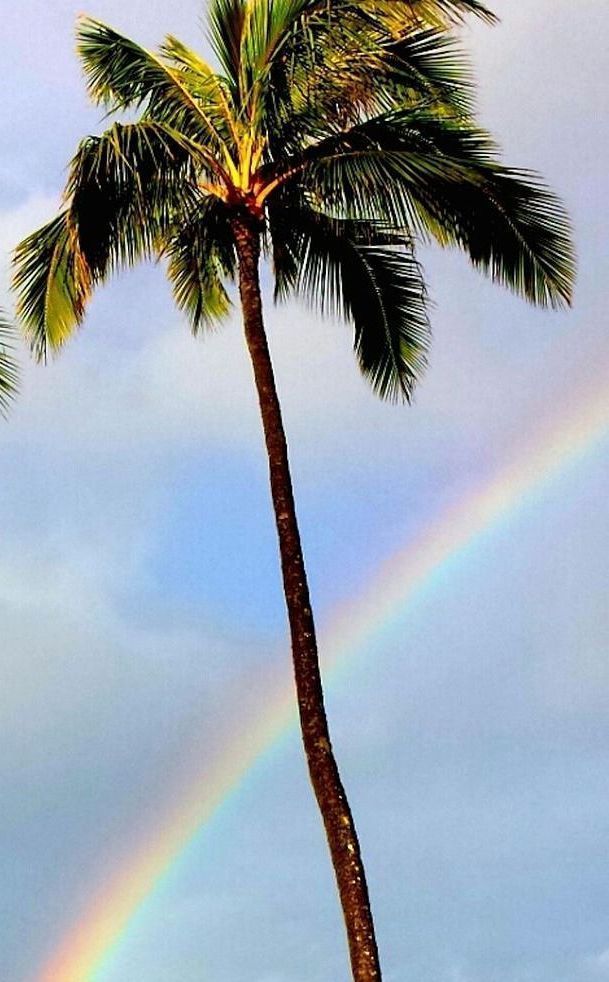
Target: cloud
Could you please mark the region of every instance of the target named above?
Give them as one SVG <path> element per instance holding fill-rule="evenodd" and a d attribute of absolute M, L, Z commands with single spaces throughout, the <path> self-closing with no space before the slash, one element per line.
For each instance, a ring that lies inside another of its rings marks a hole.
<path fill-rule="evenodd" d="M 585 961 L 585 966 L 588 970 L 589 974 L 594 977 L 600 979 L 609 979 L 609 949 L 589 957 Z"/>

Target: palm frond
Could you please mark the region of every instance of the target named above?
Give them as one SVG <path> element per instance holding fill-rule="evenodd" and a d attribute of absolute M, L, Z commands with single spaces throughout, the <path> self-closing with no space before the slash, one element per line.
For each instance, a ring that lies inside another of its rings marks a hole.
<path fill-rule="evenodd" d="M 89 17 L 83 17 L 79 20 L 77 32 L 77 45 L 87 79 L 89 95 L 95 103 L 104 105 L 112 112 L 134 109 L 143 113 L 144 117 L 167 125 L 200 143 L 216 150 L 227 149 L 232 136 L 227 130 L 223 104 L 217 99 L 221 81 L 216 85 L 198 75 L 196 86 L 192 86 L 193 72 L 176 71 L 160 57 L 148 51 L 101 22 Z M 221 166 L 211 154 L 210 163 L 219 174 L 224 173 Z"/>
<path fill-rule="evenodd" d="M 417 191 L 415 201 L 421 225 L 442 245 L 456 245 L 465 251 L 474 265 L 493 279 L 538 306 L 558 308 L 571 305 L 576 274 L 576 261 L 573 249 L 571 224 L 561 202 L 536 173 L 498 167 L 480 171 L 471 181 L 461 183 L 436 181 Z"/>
<path fill-rule="evenodd" d="M 77 234 L 67 209 L 50 222 L 26 238 L 15 250 L 13 283 L 17 296 L 17 311 L 32 349 L 38 359 L 45 360 L 49 350 L 58 350 L 81 322 L 92 287 L 91 272 L 79 248 Z"/>
<path fill-rule="evenodd" d="M 496 16 L 487 5 L 477 0 L 398 0 L 398 4 L 405 3 L 412 8 L 414 16 L 421 22 L 427 25 L 432 25 L 439 20 L 450 24 L 461 23 L 469 16 L 476 16 L 489 24 L 494 24 L 498 21 Z"/>
<path fill-rule="evenodd" d="M 208 166 L 206 152 L 181 134 L 162 124 L 144 121 L 125 125 L 117 123 L 100 136 L 89 137 L 82 141 L 71 165 L 67 188 L 71 221 L 77 235 L 79 248 L 95 281 L 101 281 L 118 266 L 129 266 L 158 252 L 164 234 L 175 220 L 176 213 L 188 209 L 196 199 L 198 175 Z"/>
<path fill-rule="evenodd" d="M 163 235 L 175 224 L 176 214 L 189 208 L 198 195 L 196 182 L 206 163 L 205 153 L 189 139 L 161 124 L 146 121 L 127 125 L 116 123 L 101 136 L 89 137 L 82 141 L 71 164 L 66 191 L 66 206 L 59 216 L 23 241 L 17 248 L 14 258 L 14 286 L 18 296 L 17 310 L 36 356 L 43 360 L 49 351 L 61 347 L 80 323 L 93 288 L 116 269 L 156 255 L 162 247 Z"/>
<path fill-rule="evenodd" d="M 499 20 L 488 6 L 476 0 L 354 0 L 359 6 L 384 23 L 386 27 L 398 37 L 413 30 L 432 28 L 454 28 L 464 23 L 468 17 L 477 17 L 491 26 Z"/>
<path fill-rule="evenodd" d="M 236 262 L 234 242 L 227 208 L 220 200 L 209 197 L 190 213 L 187 219 L 168 237 L 165 252 L 168 258 L 168 274 L 177 304 L 188 316 L 194 334 L 226 316 L 230 312 L 231 303 L 224 284 L 225 279 L 234 277 Z"/>
<path fill-rule="evenodd" d="M 275 71 L 278 58 L 284 66 L 286 60 L 293 60 L 293 40 L 307 25 L 306 12 L 312 0 L 251 0 L 247 3 L 230 0 L 214 0 L 210 12 L 212 45 L 226 73 L 231 78 L 233 95 L 240 108 L 240 117 L 251 131 L 264 132 L 272 129 L 268 116 L 269 97 L 271 90 L 278 96 Z M 341 6 L 345 0 L 337 0 Z"/>
<path fill-rule="evenodd" d="M 264 134 L 273 160 L 319 137 L 320 126 L 329 119 L 344 127 L 380 111 L 421 102 L 442 101 L 461 111 L 471 108 L 471 84 L 462 57 L 457 57 L 454 39 L 447 38 L 447 27 L 472 12 L 491 19 L 491 15 L 480 3 L 457 0 L 313 0 L 214 0 L 210 10 L 212 44 L 232 85 L 233 99 L 240 104 L 242 117 Z"/>
<path fill-rule="evenodd" d="M 472 109 L 473 95 L 473 78 L 470 65 L 457 39 L 444 31 L 436 29 L 416 31 L 396 41 L 392 40 L 382 46 L 382 57 L 378 59 L 377 64 L 383 82 L 379 81 L 379 89 L 389 89 L 392 109 L 402 110 L 408 107 L 416 108 L 422 103 L 430 107 L 437 105 L 444 111 L 448 109 L 466 114 Z"/>
<path fill-rule="evenodd" d="M 0 310 L 0 414 L 6 415 L 11 402 L 17 393 L 19 385 L 20 373 L 14 355 L 14 330 L 3 311 Z"/>
<path fill-rule="evenodd" d="M 271 218 L 271 230 L 278 298 L 284 297 L 293 292 L 306 298 L 323 313 L 342 317 L 354 325 L 354 346 L 360 369 L 380 397 L 390 400 L 410 400 L 415 386 L 425 369 L 430 334 L 425 287 L 421 269 L 415 257 L 412 244 L 405 234 L 368 222 L 335 219 L 302 205 L 283 203 L 274 206 Z"/>
<path fill-rule="evenodd" d="M 246 18 L 246 7 L 242 0 L 210 0 L 208 12 L 209 22 L 209 37 L 212 48 L 222 67 L 224 73 L 230 84 L 235 102 L 239 102 L 239 96 L 242 86 L 242 43 Z"/>
<path fill-rule="evenodd" d="M 474 265 L 535 304 L 557 306 L 570 303 L 575 273 L 570 224 L 561 204 L 536 175 L 504 167 L 497 156 L 496 148 L 486 133 L 462 121 L 431 114 L 408 112 L 381 115 L 317 145 L 301 155 L 305 165 L 302 178 L 309 189 L 342 214 L 408 225 L 436 238 L 443 245 L 458 245 L 468 253 Z"/>
<path fill-rule="evenodd" d="M 160 49 L 162 55 L 175 71 L 187 90 L 201 103 L 205 105 L 206 112 L 212 120 L 215 130 L 224 134 L 225 140 L 229 141 L 230 137 L 238 138 L 237 118 L 238 114 L 234 101 L 229 80 L 217 72 L 196 52 L 172 35 L 168 35 Z"/>
<path fill-rule="evenodd" d="M 417 107 L 452 115 L 469 114 L 473 103 L 473 86 L 470 65 L 458 41 L 442 26 L 431 29 L 410 25 L 410 29 L 389 30 L 380 18 L 378 3 L 336 3 L 325 6 L 307 4 L 308 12 L 277 49 L 270 64 L 264 90 L 264 120 L 271 159 L 276 162 L 304 147 L 317 143 L 331 132 L 348 128 L 383 112 Z M 412 8 L 396 3 L 403 12 Z"/>

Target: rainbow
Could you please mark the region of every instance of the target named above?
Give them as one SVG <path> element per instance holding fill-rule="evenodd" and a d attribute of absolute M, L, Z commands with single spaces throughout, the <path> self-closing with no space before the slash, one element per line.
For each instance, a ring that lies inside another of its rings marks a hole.
<path fill-rule="evenodd" d="M 597 446 L 609 431 L 609 395 L 604 386 L 576 410 L 538 431 L 502 470 L 480 488 L 446 510 L 431 526 L 388 560 L 364 593 L 338 610 L 322 639 L 322 648 L 327 654 L 325 676 L 333 677 L 383 628 L 389 628 L 403 612 L 416 591 L 428 584 L 432 575 L 472 544 L 474 540 L 526 501 L 553 477 Z M 292 685 L 285 679 L 245 734 L 233 735 L 223 753 L 198 776 L 173 812 L 144 840 L 139 851 L 97 895 L 37 975 L 37 982 L 93 982 L 123 941 L 143 904 L 159 889 L 180 857 L 218 810 L 236 792 L 255 763 L 268 753 L 296 723 Z"/>

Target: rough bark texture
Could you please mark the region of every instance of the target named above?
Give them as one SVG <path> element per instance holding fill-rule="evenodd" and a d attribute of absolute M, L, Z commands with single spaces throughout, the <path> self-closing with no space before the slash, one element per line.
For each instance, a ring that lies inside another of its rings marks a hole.
<path fill-rule="evenodd" d="M 269 462 L 271 489 L 279 541 L 284 587 L 290 627 L 294 670 L 303 741 L 311 780 L 323 820 L 329 845 L 347 931 L 354 982 L 377 982 L 381 975 L 369 897 L 356 829 L 332 750 L 325 710 L 314 623 L 295 507 L 284 428 L 263 321 L 259 279 L 260 231 L 252 218 L 245 216 L 235 220 L 233 225 L 239 258 L 240 290 L 246 339 L 255 377 Z"/>

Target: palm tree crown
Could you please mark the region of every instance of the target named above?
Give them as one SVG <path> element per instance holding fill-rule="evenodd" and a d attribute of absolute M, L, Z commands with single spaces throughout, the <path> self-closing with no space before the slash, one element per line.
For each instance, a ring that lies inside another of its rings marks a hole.
<path fill-rule="evenodd" d="M 381 397 L 408 399 L 426 361 L 429 330 L 424 279 L 415 255 L 416 241 L 432 239 L 464 249 L 476 266 L 536 304 L 557 306 L 570 301 L 574 270 L 568 221 L 559 203 L 534 174 L 509 169 L 500 162 L 493 142 L 472 120 L 472 78 L 450 28 L 470 11 L 491 21 L 493 15 L 477 0 L 210 0 L 210 38 L 219 70 L 171 35 L 153 54 L 93 18 L 79 20 L 78 45 L 92 99 L 111 113 L 136 112 L 137 122 L 116 122 L 101 135 L 84 138 L 72 160 L 63 211 L 17 247 L 15 280 L 21 317 L 38 358 L 61 346 L 82 320 L 91 291 L 115 269 L 152 256 L 164 256 L 175 297 L 196 331 L 229 312 L 227 285 L 237 271 L 233 217 L 244 212 L 256 221 L 274 269 L 276 297 L 300 294 L 323 311 L 339 313 L 354 324 L 356 357 L 363 372 Z"/>

